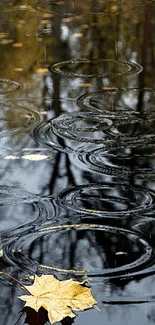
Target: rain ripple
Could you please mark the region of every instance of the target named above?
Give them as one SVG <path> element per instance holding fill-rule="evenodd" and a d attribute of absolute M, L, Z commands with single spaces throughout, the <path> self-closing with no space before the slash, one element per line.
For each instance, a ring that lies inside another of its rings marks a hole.
<path fill-rule="evenodd" d="M 19 84 L 19 83 L 8 79 L 4 79 L 0 78 L 0 95 L 3 94 L 11 92 L 19 89 L 22 88 L 21 84 Z"/>
<path fill-rule="evenodd" d="M 38 140 L 40 142 L 61 151 L 68 152 L 77 152 L 86 153 L 99 148 L 95 146 L 100 144 L 104 151 L 113 148 L 117 148 L 128 145 L 132 147 L 137 147 L 137 145 L 147 143 L 149 144 L 154 143 L 155 129 L 155 115 L 150 116 L 148 115 L 141 116 L 125 115 L 121 117 L 114 114 L 101 114 L 95 113 L 91 114 L 88 112 L 73 112 L 75 113 L 61 115 L 42 124 L 35 130 L 35 136 Z M 94 146 L 90 149 L 92 143 Z M 83 143 L 82 148 L 81 143 Z"/>
<path fill-rule="evenodd" d="M 66 153 L 77 152 L 81 153 L 85 153 L 94 149 L 92 148 L 96 148 L 96 145 L 101 144 L 106 149 L 112 141 L 107 137 L 105 132 L 112 123 L 112 119 L 101 116 L 94 114 L 92 117 L 87 111 L 86 113 L 82 113 L 64 114 L 59 117 L 40 124 L 34 131 L 34 136 L 38 141 L 47 146 Z M 94 147 L 91 145 L 94 144 Z"/>
<path fill-rule="evenodd" d="M 36 232 L 40 228 L 42 224 L 46 225 L 52 222 L 56 223 L 56 211 L 55 204 L 52 197 L 48 196 L 42 196 L 36 195 L 25 190 L 16 187 L 8 186 L 0 186 L 0 202 L 1 224 L 1 228 L 0 237 L 1 235 L 0 248 L 4 254 L 4 247 L 7 251 L 9 244 L 13 241 L 20 240 L 22 241 L 30 236 L 34 238 Z M 7 224 L 9 219 L 9 225 Z M 4 261 L 5 257 L 3 253 Z"/>
<path fill-rule="evenodd" d="M 126 218 L 132 216 L 132 217 L 140 215 L 145 212 L 148 211 L 154 207 L 154 194 L 138 186 L 134 187 L 124 184 L 111 183 L 109 184 L 99 184 L 94 183 L 87 185 L 76 186 L 61 192 L 58 197 L 58 201 L 61 205 L 67 209 L 78 212 L 82 213 L 91 214 L 95 216 L 99 215 L 105 218 Z"/>
<path fill-rule="evenodd" d="M 106 87 L 102 90 L 90 93 L 86 93 L 81 96 L 77 99 L 77 103 L 82 109 L 100 113 L 101 114 L 114 114 L 122 116 L 132 114 L 139 115 L 145 117 L 148 113 L 151 117 L 155 112 L 154 101 L 155 103 L 155 93 L 154 89 L 148 88 L 139 89 L 137 88 L 131 88 L 127 89 L 123 88 Z"/>
<path fill-rule="evenodd" d="M 15 204 L 22 202 L 35 202 L 39 200 L 39 196 L 26 191 L 27 190 L 22 189 L 18 187 L 4 185 L 0 185 L 0 206 L 5 206 Z"/>
<path fill-rule="evenodd" d="M 60 62 L 49 66 L 49 71 L 52 72 L 56 73 L 63 77 L 74 77 L 95 78 L 105 78 L 113 76 L 123 76 L 137 74 L 141 72 L 143 68 L 138 64 L 134 62 L 129 62 L 121 60 L 104 59 L 84 60 L 80 59 L 82 60 L 73 60 Z"/>
<path fill-rule="evenodd" d="M 40 116 L 38 112 L 29 108 L 24 107 L 17 104 L 16 105 L 16 101 L 9 102 L 7 101 L 2 101 L 0 104 L 1 111 L 0 114 L 0 138 L 7 137 L 7 136 L 19 134 L 23 132 L 28 131 L 34 127 L 34 126 L 40 122 Z"/>
<path fill-rule="evenodd" d="M 138 145 L 135 147 L 129 146 L 131 145 L 121 147 L 108 149 L 107 151 L 102 149 L 103 148 L 98 149 L 86 154 L 79 154 L 74 157 L 74 162 L 77 166 L 81 165 L 81 167 L 90 170 L 103 174 L 111 175 L 115 177 L 127 179 L 133 175 L 137 179 L 142 179 L 151 180 L 155 179 L 155 144 L 144 144 L 142 145 Z"/>
<path fill-rule="evenodd" d="M 120 228 L 93 224 L 65 224 L 63 225 L 57 225 L 49 227 L 42 227 L 32 235 L 31 233 L 18 239 L 10 241 L 11 242 L 4 247 L 4 257 L 9 263 L 14 264 L 30 273 L 36 273 L 38 274 L 54 272 L 79 275 L 102 276 L 107 278 L 120 277 L 126 278 L 131 277 L 133 273 L 140 273 L 151 264 L 154 253 L 148 242 L 143 238 L 131 231 Z M 122 249 L 123 246 L 125 248 L 124 255 L 119 253 Z"/>
<path fill-rule="evenodd" d="M 28 231 L 32 231 L 32 229 L 43 222 L 45 222 L 49 216 L 49 204 L 50 204 L 50 219 L 54 218 L 55 214 L 52 202 L 50 200 L 50 203 L 43 202 L 44 199 L 38 195 L 36 195 L 18 187 L 9 186 L 5 185 L 4 186 L 0 185 L 0 202 L 1 224 L 1 247 L 5 243 L 12 238 L 21 236 L 28 233 Z"/>

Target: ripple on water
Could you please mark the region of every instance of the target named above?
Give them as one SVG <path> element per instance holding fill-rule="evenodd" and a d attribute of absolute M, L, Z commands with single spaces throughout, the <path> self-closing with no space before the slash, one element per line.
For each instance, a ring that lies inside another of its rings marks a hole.
<path fill-rule="evenodd" d="M 112 148 L 111 150 L 106 151 L 101 148 L 102 149 L 95 149 L 94 151 L 83 154 L 79 153 L 79 154 L 73 157 L 72 163 L 85 169 L 90 171 L 94 171 L 103 175 L 110 175 L 114 177 L 122 178 L 123 179 L 127 179 L 131 174 L 130 168 L 126 167 L 125 164 L 123 166 L 123 162 L 121 158 L 121 160 L 120 166 L 117 162 L 117 154 L 112 160 L 113 156 L 112 158 L 110 154 L 112 152 Z M 115 151 L 113 152 L 117 152 L 117 149 L 113 149 Z M 72 157 L 69 158 L 72 159 Z"/>
<path fill-rule="evenodd" d="M 129 11 L 129 9 L 134 11 L 139 10 L 141 6 L 142 8 L 146 5 L 153 3 L 154 3 L 154 0 L 140 0 L 133 4 L 130 0 L 127 5 L 124 1 L 122 4 L 122 0 L 112 1 L 102 1 L 102 3 L 98 2 L 98 3 L 95 7 L 90 6 L 90 1 L 85 1 L 85 6 L 76 3 L 72 4 L 72 2 L 67 3 L 67 9 L 64 1 L 57 0 L 53 1 L 49 0 L 44 0 L 46 1 L 33 1 L 33 5 L 32 3 L 33 8 L 39 11 L 62 16 L 67 18 L 74 17 L 74 20 L 77 16 L 79 19 L 83 17 L 91 15 L 96 16 L 111 16 L 119 14 L 121 12 L 122 14 L 122 5 L 123 7 L 123 12 Z M 21 6 L 21 10 L 23 6 Z M 60 8 L 60 10 L 57 9 Z"/>
<path fill-rule="evenodd" d="M 71 3 L 67 3 L 67 7 L 66 9 L 65 2 L 58 0 L 53 1 L 49 0 L 44 0 L 46 1 L 34 1 L 32 5 L 35 9 L 41 11 L 50 13 L 54 13 L 56 15 L 64 16 L 69 18 L 72 17 L 81 17 L 91 15 L 115 15 L 118 13 L 117 6 L 109 6 L 109 3 L 105 2 L 102 4 L 99 3 L 94 9 L 90 6 L 90 2 L 88 1 L 85 2 L 85 11 L 83 11 L 83 6 L 80 5 L 75 3 L 74 5 Z M 57 10 L 58 6 L 62 10 Z M 121 0 L 118 4 L 122 4 Z"/>
<path fill-rule="evenodd" d="M 0 111 L 0 138 L 1 138 L 16 134 L 19 134 L 23 132 L 28 131 L 34 127 L 34 126 L 40 122 L 40 117 L 39 113 L 34 110 L 18 105 L 15 101 L 13 102 L 9 102 L 5 101 L 7 102 L 1 102 L 0 105 L 1 110 Z"/>
<path fill-rule="evenodd" d="M 106 218 L 116 218 L 133 216 L 141 215 L 145 211 L 147 211 L 153 208 L 154 200 L 153 194 L 146 190 L 139 187 L 133 187 L 128 185 L 114 183 L 112 184 L 93 184 L 77 186 L 71 188 L 63 191 L 59 194 L 58 199 L 61 205 L 67 209 L 78 212 L 83 213 L 97 215 L 101 215 Z"/>
<path fill-rule="evenodd" d="M 131 119 L 127 121 L 127 120 L 123 119 L 119 121 L 116 121 L 112 126 L 112 127 L 107 130 L 107 133 L 115 139 L 117 138 L 117 139 L 120 144 L 122 143 L 125 145 L 130 144 L 128 145 L 133 144 L 133 146 L 137 146 L 138 144 L 142 144 L 148 142 L 154 142 L 155 132 L 155 115 L 150 116 L 149 114 L 143 117 L 143 116 L 136 118 L 134 117 L 131 121 Z"/>
<path fill-rule="evenodd" d="M 123 115 L 131 114 L 132 113 L 137 115 L 144 116 L 149 113 L 151 115 L 155 113 L 155 90 L 148 88 L 141 89 L 133 88 L 129 89 L 117 88 L 104 88 L 104 89 L 96 92 L 90 93 L 86 93 L 81 96 L 77 99 L 77 103 L 81 108 L 85 110 L 89 110 L 100 113 Z"/>
<path fill-rule="evenodd" d="M 84 59 L 82 60 L 72 60 L 60 62 L 49 66 L 49 71 L 54 72 L 62 76 L 63 77 L 70 77 L 99 78 L 106 78 L 112 76 L 117 76 L 134 75 L 141 72 L 142 71 L 142 67 L 138 64 L 133 62 L 129 62 L 121 60 L 116 61 L 111 59 L 106 59 L 88 60 Z"/>
<path fill-rule="evenodd" d="M 53 129 L 53 130 L 57 135 L 62 137 L 65 138 L 82 142 L 101 143 L 105 141 L 107 137 L 106 132 L 113 124 L 113 120 L 109 118 L 105 115 L 93 114 L 86 112 L 79 113 L 75 112 L 76 113 L 68 114 L 64 114 L 56 118 L 51 121 Z"/>
<path fill-rule="evenodd" d="M 62 151 L 77 152 L 87 153 L 89 151 L 88 144 L 102 145 L 103 149 L 107 150 L 111 147 L 115 148 L 129 145 L 135 147 L 146 142 L 149 144 L 154 142 L 155 132 L 155 115 L 136 116 L 128 115 L 121 116 L 114 114 L 101 114 L 95 113 L 91 114 L 88 112 L 75 112 L 70 114 L 63 114 L 56 118 L 50 120 L 46 123 L 44 123 L 35 130 L 35 134 L 39 141 L 52 147 Z M 81 150 L 80 143 L 84 143 Z M 88 145 L 84 148 L 84 144 Z M 95 150 L 93 147 L 91 151 Z M 60 136 L 60 139 L 56 138 Z M 79 144 L 79 149 L 77 148 Z"/>
<path fill-rule="evenodd" d="M 126 178 L 131 177 L 131 175 L 138 179 L 151 179 L 151 180 L 155 179 L 155 144 L 148 145 L 147 143 L 142 145 L 138 145 L 134 148 L 127 146 L 109 149 L 106 151 L 102 149 L 97 149 L 89 153 L 85 154 L 80 154 L 74 158 L 74 163 L 81 164 L 83 168 L 91 169 L 93 171 L 103 174 L 111 175 L 117 177 Z"/>
<path fill-rule="evenodd" d="M 116 148 L 127 146 L 134 147 L 145 144 L 147 141 L 148 145 L 154 143 L 155 129 L 155 115 L 145 117 L 147 118 L 140 117 L 124 116 L 121 118 L 115 115 L 90 114 L 87 112 L 76 112 L 71 114 L 64 114 L 41 125 L 36 130 L 36 137 L 43 143 L 62 151 L 70 151 L 85 153 L 95 150 L 95 147 L 90 150 L 91 143 L 95 145 L 102 145 L 103 150 L 107 150 L 111 147 Z M 81 150 L 80 143 L 84 143 Z M 57 138 L 56 137 L 62 138 L 61 140 Z M 79 149 L 77 148 L 79 144 Z"/>
<path fill-rule="evenodd" d="M 21 88 L 22 87 L 20 83 L 19 85 L 19 83 L 8 79 L 4 79 L 0 78 L 0 94 L 3 94 L 11 92 Z"/>
<path fill-rule="evenodd" d="M 113 123 L 112 117 L 110 118 L 102 115 L 94 114 L 90 115 L 88 112 L 84 113 L 78 113 L 77 112 L 70 114 L 64 114 L 58 117 L 59 118 L 52 119 L 39 125 L 34 131 L 34 135 L 38 141 L 48 146 L 63 152 L 68 152 L 66 153 L 75 152 L 86 152 L 94 150 L 92 145 L 93 143 L 96 149 L 96 146 L 102 144 L 103 147 L 107 148 L 115 140 L 110 140 L 110 136 L 105 135 L 107 130 Z"/>
<path fill-rule="evenodd" d="M 1 225 L 1 235 L 2 233 L 5 241 L 9 238 L 16 236 L 20 236 L 20 234 L 27 231 L 31 229 L 31 227 L 41 223 L 41 222 L 45 221 L 49 214 L 49 212 L 45 202 L 41 201 L 40 195 L 36 195 L 18 187 L 3 185 L 5 186 L 0 185 L 0 203 Z M 50 205 L 51 208 L 50 215 L 52 219 L 54 216 L 54 210 L 51 202 Z M 1 243 L 3 242 L 3 238 L 1 236 Z"/>
<path fill-rule="evenodd" d="M 116 147 L 123 143 L 127 144 L 132 142 L 134 145 L 138 143 L 142 143 L 145 141 L 153 141 L 155 134 L 155 115 L 153 116 L 138 117 L 126 116 L 120 117 L 115 115 L 97 114 L 98 113 L 91 114 L 87 112 L 76 112 L 71 114 L 64 114 L 55 119 L 51 120 L 53 131 L 60 137 L 78 141 L 83 142 L 87 142 L 106 145 L 112 145 Z"/>
<path fill-rule="evenodd" d="M 91 276 L 118 277 L 117 276 L 129 277 L 134 272 L 139 271 L 147 267 L 152 259 L 153 252 L 150 246 L 143 238 L 131 231 L 120 228 L 93 224 L 75 224 L 71 225 L 65 225 L 53 226 L 45 228 L 41 228 L 35 233 L 26 235 L 16 240 L 14 240 L 4 247 L 4 256 L 9 262 L 17 265 L 24 270 L 26 269 L 30 272 L 50 272 L 70 273 L 80 275 L 87 274 Z M 122 247 L 124 247 L 123 254 L 118 254 L 122 251 Z"/>
<path fill-rule="evenodd" d="M 0 185 L 0 206 L 5 206 L 15 204 L 22 202 L 36 202 L 39 200 L 39 196 L 31 193 L 21 188 L 17 187 L 4 185 Z"/>
<path fill-rule="evenodd" d="M 77 99 L 77 103 L 82 109 L 86 110 L 90 110 L 94 112 L 98 112 L 100 114 L 106 113 L 107 114 L 118 114 L 122 116 L 124 114 L 128 114 L 133 112 L 133 110 L 126 110 L 124 109 L 129 107 L 127 106 L 122 104 L 120 100 L 120 93 L 122 93 L 123 89 L 111 88 L 112 89 L 107 89 L 91 93 L 86 93 Z"/>

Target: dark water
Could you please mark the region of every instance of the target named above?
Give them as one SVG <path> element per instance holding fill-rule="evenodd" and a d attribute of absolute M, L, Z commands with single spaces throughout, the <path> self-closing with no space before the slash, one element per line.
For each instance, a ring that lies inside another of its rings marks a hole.
<path fill-rule="evenodd" d="M 90 0 L 83 1 L 33 0 L 1 0 L 0 7 L 0 194 L 0 270 L 14 277 L 26 285 L 31 284 L 34 274 L 53 274 L 60 279 L 72 278 L 82 280 L 88 276 L 93 294 L 101 311 L 94 309 L 79 313 L 75 321 L 76 325 L 93 324 L 120 325 L 129 324 L 153 325 L 155 321 L 155 1 L 129 0 Z M 23 304 L 17 297 L 23 293 L 21 288 L 1 274 L 0 279 L 0 325 L 23 325 L 27 314 L 22 312 Z M 28 325 L 43 324 L 40 317 L 40 323 L 27 321 Z"/>

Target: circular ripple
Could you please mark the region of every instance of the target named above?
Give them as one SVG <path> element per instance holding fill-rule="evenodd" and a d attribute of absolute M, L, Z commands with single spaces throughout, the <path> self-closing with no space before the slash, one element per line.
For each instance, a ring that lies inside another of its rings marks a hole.
<path fill-rule="evenodd" d="M 33 2 L 32 6 L 37 10 L 43 12 L 49 13 L 50 14 L 54 14 L 54 17 L 58 15 L 67 18 L 73 17 L 75 22 L 76 17 L 79 19 L 77 20 L 81 19 L 86 16 L 91 15 L 95 16 L 97 15 L 101 16 L 110 15 L 110 16 L 117 15 L 118 13 L 117 7 L 112 6 L 105 3 L 103 4 L 98 4 L 98 6 L 93 9 L 90 5 L 89 1 L 85 3 L 85 10 L 83 10 L 83 6 L 76 5 L 76 3 L 74 7 L 71 3 L 67 5 L 67 10 L 66 12 L 66 7 L 62 1 L 55 1 L 48 0 L 44 1 L 39 1 Z M 61 10 L 56 10 L 57 5 L 61 6 Z M 122 2 L 120 0 L 121 4 L 122 6 Z"/>
<path fill-rule="evenodd" d="M 76 6 L 76 2 L 74 6 L 70 2 L 67 7 L 67 11 L 63 1 L 55 1 L 48 0 L 44 1 L 33 1 L 32 7 L 37 10 L 43 12 L 49 13 L 50 14 L 59 15 L 68 18 L 73 17 L 75 21 L 78 16 L 78 20 L 89 16 L 89 15 L 94 16 L 109 16 L 109 20 L 114 15 L 118 15 L 122 10 L 122 0 L 113 1 L 109 1 L 101 3 L 99 2 L 97 6 L 94 7 L 90 6 L 90 2 L 88 1 L 85 2 L 85 10 L 83 10 L 83 6 L 77 5 Z M 142 0 L 142 1 L 138 0 L 140 1 L 136 1 L 133 5 L 132 0 L 131 2 L 127 4 L 123 2 L 123 12 L 136 11 L 143 7 L 152 3 L 154 3 L 154 0 L 150 0 L 146 1 Z M 61 10 L 56 10 L 57 5 L 61 6 Z"/>
<path fill-rule="evenodd" d="M 28 202 L 28 203 L 33 202 L 38 202 L 39 198 L 39 196 L 37 195 L 35 195 L 25 190 L 18 187 L 4 185 L 0 185 L 0 206 L 5 206 L 9 205 L 22 203 L 25 202 L 25 203 Z"/>
<path fill-rule="evenodd" d="M 44 198 L 29 192 L 23 189 L 22 188 L 4 185 L 4 186 L 0 185 L 0 204 L 1 226 L 0 232 L 1 234 L 1 244 L 5 243 L 9 240 L 15 237 L 19 237 L 23 234 L 28 233 L 37 225 L 39 225 L 49 217 L 54 218 L 55 214 L 52 202 L 47 203 L 46 197 Z M 52 208 L 49 212 L 48 207 Z"/>
<path fill-rule="evenodd" d="M 145 141 L 150 142 L 154 141 L 155 131 L 155 90 L 146 88 L 142 89 L 111 89 L 93 93 L 91 94 L 85 94 L 78 99 L 78 105 L 83 108 L 93 110 L 103 114 L 116 116 L 121 119 L 117 119 L 109 129 L 106 130 L 107 134 L 120 142 L 120 144 L 123 142 L 130 144 L 133 143 L 133 146 L 137 145 L 137 143 L 145 143 Z M 135 114 L 131 120 L 131 113 Z M 129 112 L 130 114 L 129 120 L 125 117 L 129 116 Z"/>
<path fill-rule="evenodd" d="M 2 102 L 0 106 L 1 106 L 0 117 L 0 130 L 1 128 L 0 134 L 0 138 L 2 138 L 10 135 L 17 134 L 30 130 L 33 127 L 40 122 L 40 115 L 36 111 L 17 105 L 16 103 Z"/>
<path fill-rule="evenodd" d="M 21 88 L 22 86 L 17 82 L 7 79 L 1 79 L 0 77 L 0 94 L 8 93 L 16 90 Z"/>
<path fill-rule="evenodd" d="M 131 177 L 131 175 L 138 179 L 155 179 L 155 145 L 150 145 L 146 144 L 144 145 L 140 145 L 133 148 L 129 146 L 118 147 L 117 149 L 113 148 L 109 149 L 106 151 L 102 149 L 97 149 L 89 153 L 85 154 L 80 154 L 76 157 L 74 157 L 74 161 L 79 167 L 79 162 L 83 168 L 88 168 L 99 173 L 111 175 L 120 178 L 126 178 Z"/>
<path fill-rule="evenodd" d="M 101 144 L 106 151 L 110 146 L 116 148 L 125 145 L 133 145 L 133 147 L 138 144 L 141 144 L 146 141 L 149 143 L 150 141 L 154 141 L 155 131 L 155 116 L 136 117 L 130 116 L 122 116 L 121 118 L 115 114 L 111 115 L 95 114 L 91 114 L 88 112 L 77 112 L 70 114 L 64 114 L 58 117 L 51 120 L 47 123 L 42 124 L 35 130 L 35 134 L 38 140 L 61 151 L 69 152 L 73 151 L 85 153 L 90 151 L 88 147 L 77 149 L 75 143 L 80 146 L 80 143 L 99 145 Z M 65 139 L 70 140 L 69 146 L 61 140 L 54 139 L 54 135 L 61 138 Z M 93 151 L 93 147 L 91 151 Z"/>
<path fill-rule="evenodd" d="M 52 120 L 53 131 L 59 136 L 73 140 L 84 142 L 96 143 L 100 144 L 113 144 L 117 146 L 123 142 L 128 141 L 128 143 L 133 142 L 143 142 L 144 140 L 148 140 L 154 139 L 155 133 L 155 116 L 147 117 L 143 118 L 137 117 L 128 117 L 127 115 L 120 118 L 119 116 L 113 115 L 90 114 L 87 112 L 78 113 L 77 112 L 70 114 L 64 114 Z M 117 138 L 119 142 L 115 142 Z"/>
<path fill-rule="evenodd" d="M 122 115 L 127 114 L 127 115 L 132 113 L 134 114 L 138 114 L 134 108 L 127 105 L 127 103 L 123 101 L 124 96 L 131 96 L 127 93 L 131 91 L 131 90 L 122 89 L 114 88 L 108 88 L 103 90 L 91 93 L 86 93 L 78 98 L 77 100 L 77 104 L 83 109 L 94 111 L 99 113 L 114 114 L 118 114 L 122 116 Z"/>
<path fill-rule="evenodd" d="M 67 77 L 79 77 L 94 78 L 92 77 L 99 78 L 106 78 L 110 76 L 120 76 L 140 73 L 142 71 L 142 67 L 138 64 L 136 63 L 118 60 L 118 61 L 113 60 L 109 59 L 100 59 L 96 60 L 73 60 L 61 62 L 56 64 L 52 65 L 49 66 L 49 71 L 54 72 L 62 76 Z"/>
<path fill-rule="evenodd" d="M 10 204 L 5 204 L 5 203 L 0 205 L 1 221 L 1 228 L 0 232 L 1 238 L 1 247 L 2 249 L 2 245 L 16 237 L 17 238 L 21 237 L 23 234 L 32 232 L 32 231 L 36 226 L 37 225 L 41 225 L 44 220 L 45 222 L 48 215 L 48 211 L 45 205 L 41 202 L 33 202 L 33 200 L 28 199 L 23 200 L 19 200 L 19 202 L 13 198 L 12 199 L 12 203 L 10 199 Z M 52 213 L 51 214 L 52 218 L 54 217 Z"/>
<path fill-rule="evenodd" d="M 84 113 L 76 113 L 69 114 L 64 114 L 57 118 L 48 121 L 39 125 L 34 131 L 34 135 L 37 140 L 45 145 L 56 149 L 60 151 L 69 153 L 74 152 L 78 152 L 85 153 L 94 149 L 92 145 L 94 143 L 95 149 L 98 144 L 103 146 L 106 150 L 109 146 L 109 145 L 115 142 L 114 140 L 110 140 L 110 136 L 105 133 L 113 123 L 113 117 L 111 116 L 110 118 L 102 115 L 94 114 L 90 115 L 88 112 Z"/>
<path fill-rule="evenodd" d="M 133 143 L 133 145 L 140 143 L 144 143 L 146 141 L 154 141 L 155 133 L 155 116 L 148 116 L 147 115 L 143 118 L 132 118 L 134 119 L 128 121 L 124 119 L 115 122 L 115 124 L 111 128 L 107 129 L 107 133 L 115 139 L 117 138 L 121 145 L 122 142 L 123 143 L 128 144 Z"/>
<path fill-rule="evenodd" d="M 4 185 L 5 186 L 0 185 L 0 204 L 1 224 L 1 228 L 0 232 L 1 236 L 1 245 L 5 244 L 14 238 L 22 238 L 22 235 L 29 234 L 42 224 L 42 223 L 53 219 L 56 215 L 55 207 L 53 203 L 52 197 L 48 196 L 42 196 L 35 194 L 29 192 L 21 188 L 17 187 L 10 186 Z"/>
<path fill-rule="evenodd" d="M 75 151 L 75 140 L 78 144 L 79 142 L 88 143 L 100 144 L 107 149 L 111 146 L 116 148 L 122 146 L 131 145 L 134 147 L 145 142 L 149 143 L 154 142 L 155 132 L 155 115 L 147 115 L 138 117 L 134 116 L 130 116 L 125 115 L 121 117 L 114 114 L 91 114 L 88 112 L 77 112 L 70 114 L 64 114 L 45 123 L 41 125 L 35 130 L 35 134 L 38 139 L 45 144 L 54 147 L 59 150 L 64 151 L 69 151 L 66 145 L 66 148 L 62 146 L 62 140 L 60 146 L 60 141 L 53 138 L 53 134 L 62 138 L 71 140 L 73 143 L 69 145 L 73 147 L 70 151 Z M 84 150 L 76 150 L 76 151 L 85 153 L 88 152 L 87 148 Z"/>
<path fill-rule="evenodd" d="M 130 111 L 124 112 L 123 107 L 122 107 L 117 103 L 116 105 L 116 99 L 113 97 L 116 96 L 117 89 L 114 88 L 110 90 L 103 90 L 92 93 L 86 93 L 78 98 L 77 100 L 77 104 L 82 108 L 88 110 L 94 111 L 100 113 L 105 113 L 103 112 L 109 113 L 116 114 L 120 114 L 127 113 L 125 114 L 131 113 Z"/>
<path fill-rule="evenodd" d="M 94 184 L 77 186 L 67 190 L 62 191 L 58 196 L 58 200 L 62 206 L 73 211 L 89 214 L 97 215 L 101 215 L 107 218 L 116 218 L 132 216 L 136 216 L 150 209 L 153 205 L 153 196 L 147 191 L 139 187 L 132 187 L 127 185 L 117 184 Z"/>
<path fill-rule="evenodd" d="M 78 154 L 78 156 L 74 157 L 73 163 L 77 165 L 77 166 L 82 165 L 82 168 L 86 168 L 93 171 L 103 174 L 109 175 L 120 178 L 126 178 L 130 176 L 128 175 L 131 175 L 130 169 L 124 165 L 123 164 L 122 158 L 121 157 L 120 166 L 117 160 L 117 155 L 116 153 L 114 160 L 109 153 L 113 151 L 109 149 L 109 151 L 105 151 L 102 149 L 97 149 L 92 152 L 84 154 Z M 116 148 L 113 152 L 117 152 Z"/>
<path fill-rule="evenodd" d="M 122 177 L 129 176 L 133 173 L 137 179 L 155 179 L 155 145 L 143 145 L 135 148 L 126 147 L 114 149 L 111 149 L 105 152 L 101 149 L 94 151 L 94 153 L 87 155 L 86 160 L 82 161 L 92 169 L 102 173 L 111 174 L 120 177 L 122 174 Z M 81 161 L 83 158 L 83 156 L 79 156 Z"/>
<path fill-rule="evenodd" d="M 154 115 L 155 111 L 155 92 L 153 89 L 147 88 L 140 89 L 136 88 L 125 89 L 121 88 L 104 88 L 106 89 L 91 93 L 86 93 L 78 98 L 77 103 L 82 109 L 89 110 L 101 113 L 112 114 L 127 115 L 132 113 L 133 114 L 140 115 L 140 117 L 146 118 L 149 113 L 149 117 L 150 116 Z"/>
<path fill-rule="evenodd" d="M 121 276 L 129 277 L 134 272 L 141 270 L 149 264 L 153 254 L 151 247 L 144 239 L 139 237 L 138 235 L 131 231 L 119 228 L 107 226 L 91 224 L 75 224 L 71 225 L 65 225 L 53 226 L 45 228 L 41 228 L 38 232 L 24 236 L 17 240 L 12 242 L 4 247 L 4 256 L 9 262 L 18 265 L 21 269 L 26 269 L 32 272 L 49 272 L 53 271 L 77 274 L 87 274 L 91 276 L 96 276 L 101 275 L 106 277 Z M 119 252 L 122 251 L 122 246 L 124 249 L 124 257 L 120 256 Z"/>
<path fill-rule="evenodd" d="M 128 116 L 124 116 L 122 120 L 118 117 L 114 115 L 107 115 L 91 114 L 87 112 L 77 112 L 70 114 L 64 114 L 55 119 L 51 120 L 52 127 L 55 134 L 63 138 L 69 138 L 67 139 L 83 142 L 87 142 L 91 143 L 107 145 L 113 143 L 116 147 L 118 144 L 113 137 L 116 132 L 116 138 L 121 136 L 119 131 L 117 135 L 118 128 L 124 127 L 124 125 L 128 127 L 126 131 L 130 130 L 132 125 L 136 123 L 140 123 L 140 119 L 135 118 L 131 117 L 130 120 Z"/>
<path fill-rule="evenodd" d="M 72 140 L 81 141 L 83 142 L 102 143 L 106 140 L 106 136 L 107 137 L 105 132 L 111 127 L 113 123 L 112 118 L 110 119 L 106 118 L 106 116 L 96 114 L 82 113 L 78 113 L 76 112 L 69 115 L 70 114 L 64 114 L 52 120 L 53 131 L 59 136 L 68 138 Z"/>

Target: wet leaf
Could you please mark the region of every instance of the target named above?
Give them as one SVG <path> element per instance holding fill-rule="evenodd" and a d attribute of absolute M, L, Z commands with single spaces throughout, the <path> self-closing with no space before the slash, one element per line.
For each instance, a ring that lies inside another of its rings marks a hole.
<path fill-rule="evenodd" d="M 15 70 L 13 71 L 17 72 L 21 72 L 25 69 L 19 67 L 18 69 L 18 67 L 13 69 Z"/>
<path fill-rule="evenodd" d="M 15 48 L 21 48 L 23 45 L 23 43 L 14 43 L 11 45 Z"/>
<path fill-rule="evenodd" d="M 55 16 L 51 13 L 44 13 L 42 16 L 43 19 L 53 18 L 51 17 Z"/>
<path fill-rule="evenodd" d="M 37 73 L 42 75 L 47 73 L 48 71 L 48 69 L 46 68 L 38 68 L 36 71 Z"/>
<path fill-rule="evenodd" d="M 7 45 L 14 42 L 13 41 L 12 39 L 3 39 L 0 41 L 0 45 Z"/>
<path fill-rule="evenodd" d="M 29 6 L 25 5 L 20 5 L 19 8 L 21 10 L 25 10 L 29 9 Z"/>
<path fill-rule="evenodd" d="M 4 39 L 8 37 L 10 35 L 7 33 L 0 33 L 0 39 Z"/>
<path fill-rule="evenodd" d="M 26 301 L 25 307 L 30 307 L 37 311 L 42 307 L 48 311 L 48 316 L 49 320 L 52 324 L 61 320 L 68 316 L 72 318 L 76 316 L 73 312 L 72 309 L 76 311 L 81 310 L 81 311 L 85 309 L 90 308 L 97 303 L 93 297 L 89 288 L 82 286 L 85 282 L 80 283 L 71 279 L 62 281 L 60 281 L 51 275 L 43 275 L 39 277 L 37 275 L 32 286 L 26 286 L 26 288 L 30 293 L 32 295 L 27 295 L 19 297 L 21 300 Z"/>
<path fill-rule="evenodd" d="M 79 87 L 91 87 L 93 85 L 90 83 L 81 83 L 80 82 Z"/>
<path fill-rule="evenodd" d="M 83 37 L 83 33 L 75 33 L 72 35 L 76 38 L 80 38 Z"/>

